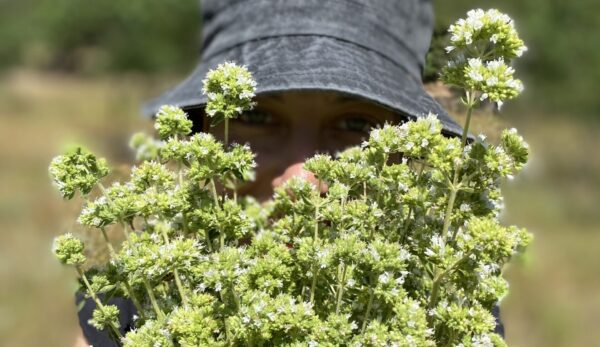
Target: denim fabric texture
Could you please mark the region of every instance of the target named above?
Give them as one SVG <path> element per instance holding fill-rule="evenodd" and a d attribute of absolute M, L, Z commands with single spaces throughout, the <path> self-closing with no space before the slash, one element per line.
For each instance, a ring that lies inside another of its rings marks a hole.
<path fill-rule="evenodd" d="M 426 115 L 430 112 L 437 114 L 447 134 L 460 135 L 463 129 L 448 116 L 445 110 L 424 91 L 421 76 L 433 30 L 433 9 L 429 0 L 304 0 L 300 1 L 278 0 L 204 0 L 203 5 L 203 38 L 200 62 L 194 71 L 180 84 L 145 105 L 142 112 L 152 117 L 163 104 L 175 105 L 187 109 L 201 108 L 207 100 L 202 93 L 202 81 L 208 71 L 224 61 L 231 61 L 248 66 L 258 84 L 257 94 L 296 90 L 314 90 L 335 91 L 369 100 L 397 112 L 400 116 L 412 119 Z"/>

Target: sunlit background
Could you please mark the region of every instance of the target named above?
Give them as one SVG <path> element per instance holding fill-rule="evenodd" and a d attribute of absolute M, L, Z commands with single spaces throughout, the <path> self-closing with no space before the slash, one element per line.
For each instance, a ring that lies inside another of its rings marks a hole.
<path fill-rule="evenodd" d="M 81 201 L 63 202 L 50 183 L 46 165 L 67 143 L 83 143 L 118 167 L 132 162 L 127 144 L 130 134 L 141 129 L 151 130 L 151 123 L 139 113 L 141 103 L 182 79 L 194 67 L 198 54 L 199 9 L 197 0 L 0 0 L 0 346 L 70 346 L 78 328 L 73 296 L 75 274 L 60 266 L 51 253 L 52 237 L 69 230 L 94 239 L 74 223 Z M 511 14 L 530 50 L 516 68 L 527 87 L 523 97 L 506 105 L 501 114 L 476 114 L 473 132 L 483 132 L 493 139 L 503 127 L 517 127 L 532 146 L 532 159 L 524 173 L 504 185 L 507 209 L 502 221 L 529 228 L 537 237 L 525 256 L 514 260 L 505 273 L 511 284 L 511 293 L 502 303 L 502 316 L 506 326 L 506 338 L 510 346 L 600 346 L 600 200 L 600 2 L 593 0 L 486 0 L 437 0 L 436 7 L 439 31 L 473 7 L 496 7 Z M 432 52 L 427 74 L 431 80 L 441 59 L 440 44 Z"/>

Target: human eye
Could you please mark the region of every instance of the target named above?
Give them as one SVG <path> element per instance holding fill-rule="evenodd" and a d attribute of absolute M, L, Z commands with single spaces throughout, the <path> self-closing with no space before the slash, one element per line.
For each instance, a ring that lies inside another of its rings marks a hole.
<path fill-rule="evenodd" d="M 246 111 L 241 114 L 236 120 L 236 122 L 242 124 L 250 126 L 254 126 L 269 125 L 273 123 L 274 121 L 272 114 L 266 111 L 258 109 L 253 109 L 255 110 Z"/>
<path fill-rule="evenodd" d="M 372 117 L 367 115 L 357 114 L 351 114 L 342 117 L 336 121 L 335 126 L 337 130 L 360 134 L 368 134 L 371 130 L 379 125 L 379 122 Z"/>

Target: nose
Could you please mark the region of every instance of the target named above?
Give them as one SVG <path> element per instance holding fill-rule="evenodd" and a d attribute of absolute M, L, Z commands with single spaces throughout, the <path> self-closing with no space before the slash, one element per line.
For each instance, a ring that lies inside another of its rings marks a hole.
<path fill-rule="evenodd" d="M 321 181 L 319 186 L 319 181 L 314 175 L 314 174 L 308 171 L 303 168 L 303 162 L 297 162 L 291 164 L 286 168 L 282 174 L 272 180 L 272 187 L 275 188 L 282 185 L 288 180 L 293 177 L 299 177 L 305 179 L 319 189 L 319 193 L 326 193 L 328 189 L 327 183 Z"/>

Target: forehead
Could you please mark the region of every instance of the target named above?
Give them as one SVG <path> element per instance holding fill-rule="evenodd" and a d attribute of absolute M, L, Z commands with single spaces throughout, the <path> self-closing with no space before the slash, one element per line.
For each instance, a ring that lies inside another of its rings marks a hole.
<path fill-rule="evenodd" d="M 335 91 L 319 90 L 292 90 L 288 91 L 284 91 L 270 92 L 256 95 L 258 99 L 269 100 L 284 102 L 282 101 L 303 100 L 320 100 L 330 102 L 342 102 L 357 101 L 368 102 L 367 100 L 359 97 Z"/>
<path fill-rule="evenodd" d="M 356 107 L 373 109 L 386 114 L 399 114 L 387 107 L 371 101 L 362 97 L 335 91 L 321 90 L 291 90 L 287 91 L 270 92 L 259 94 L 255 97 L 258 105 L 265 104 L 277 106 L 306 107 L 328 108 L 333 107 Z"/>

